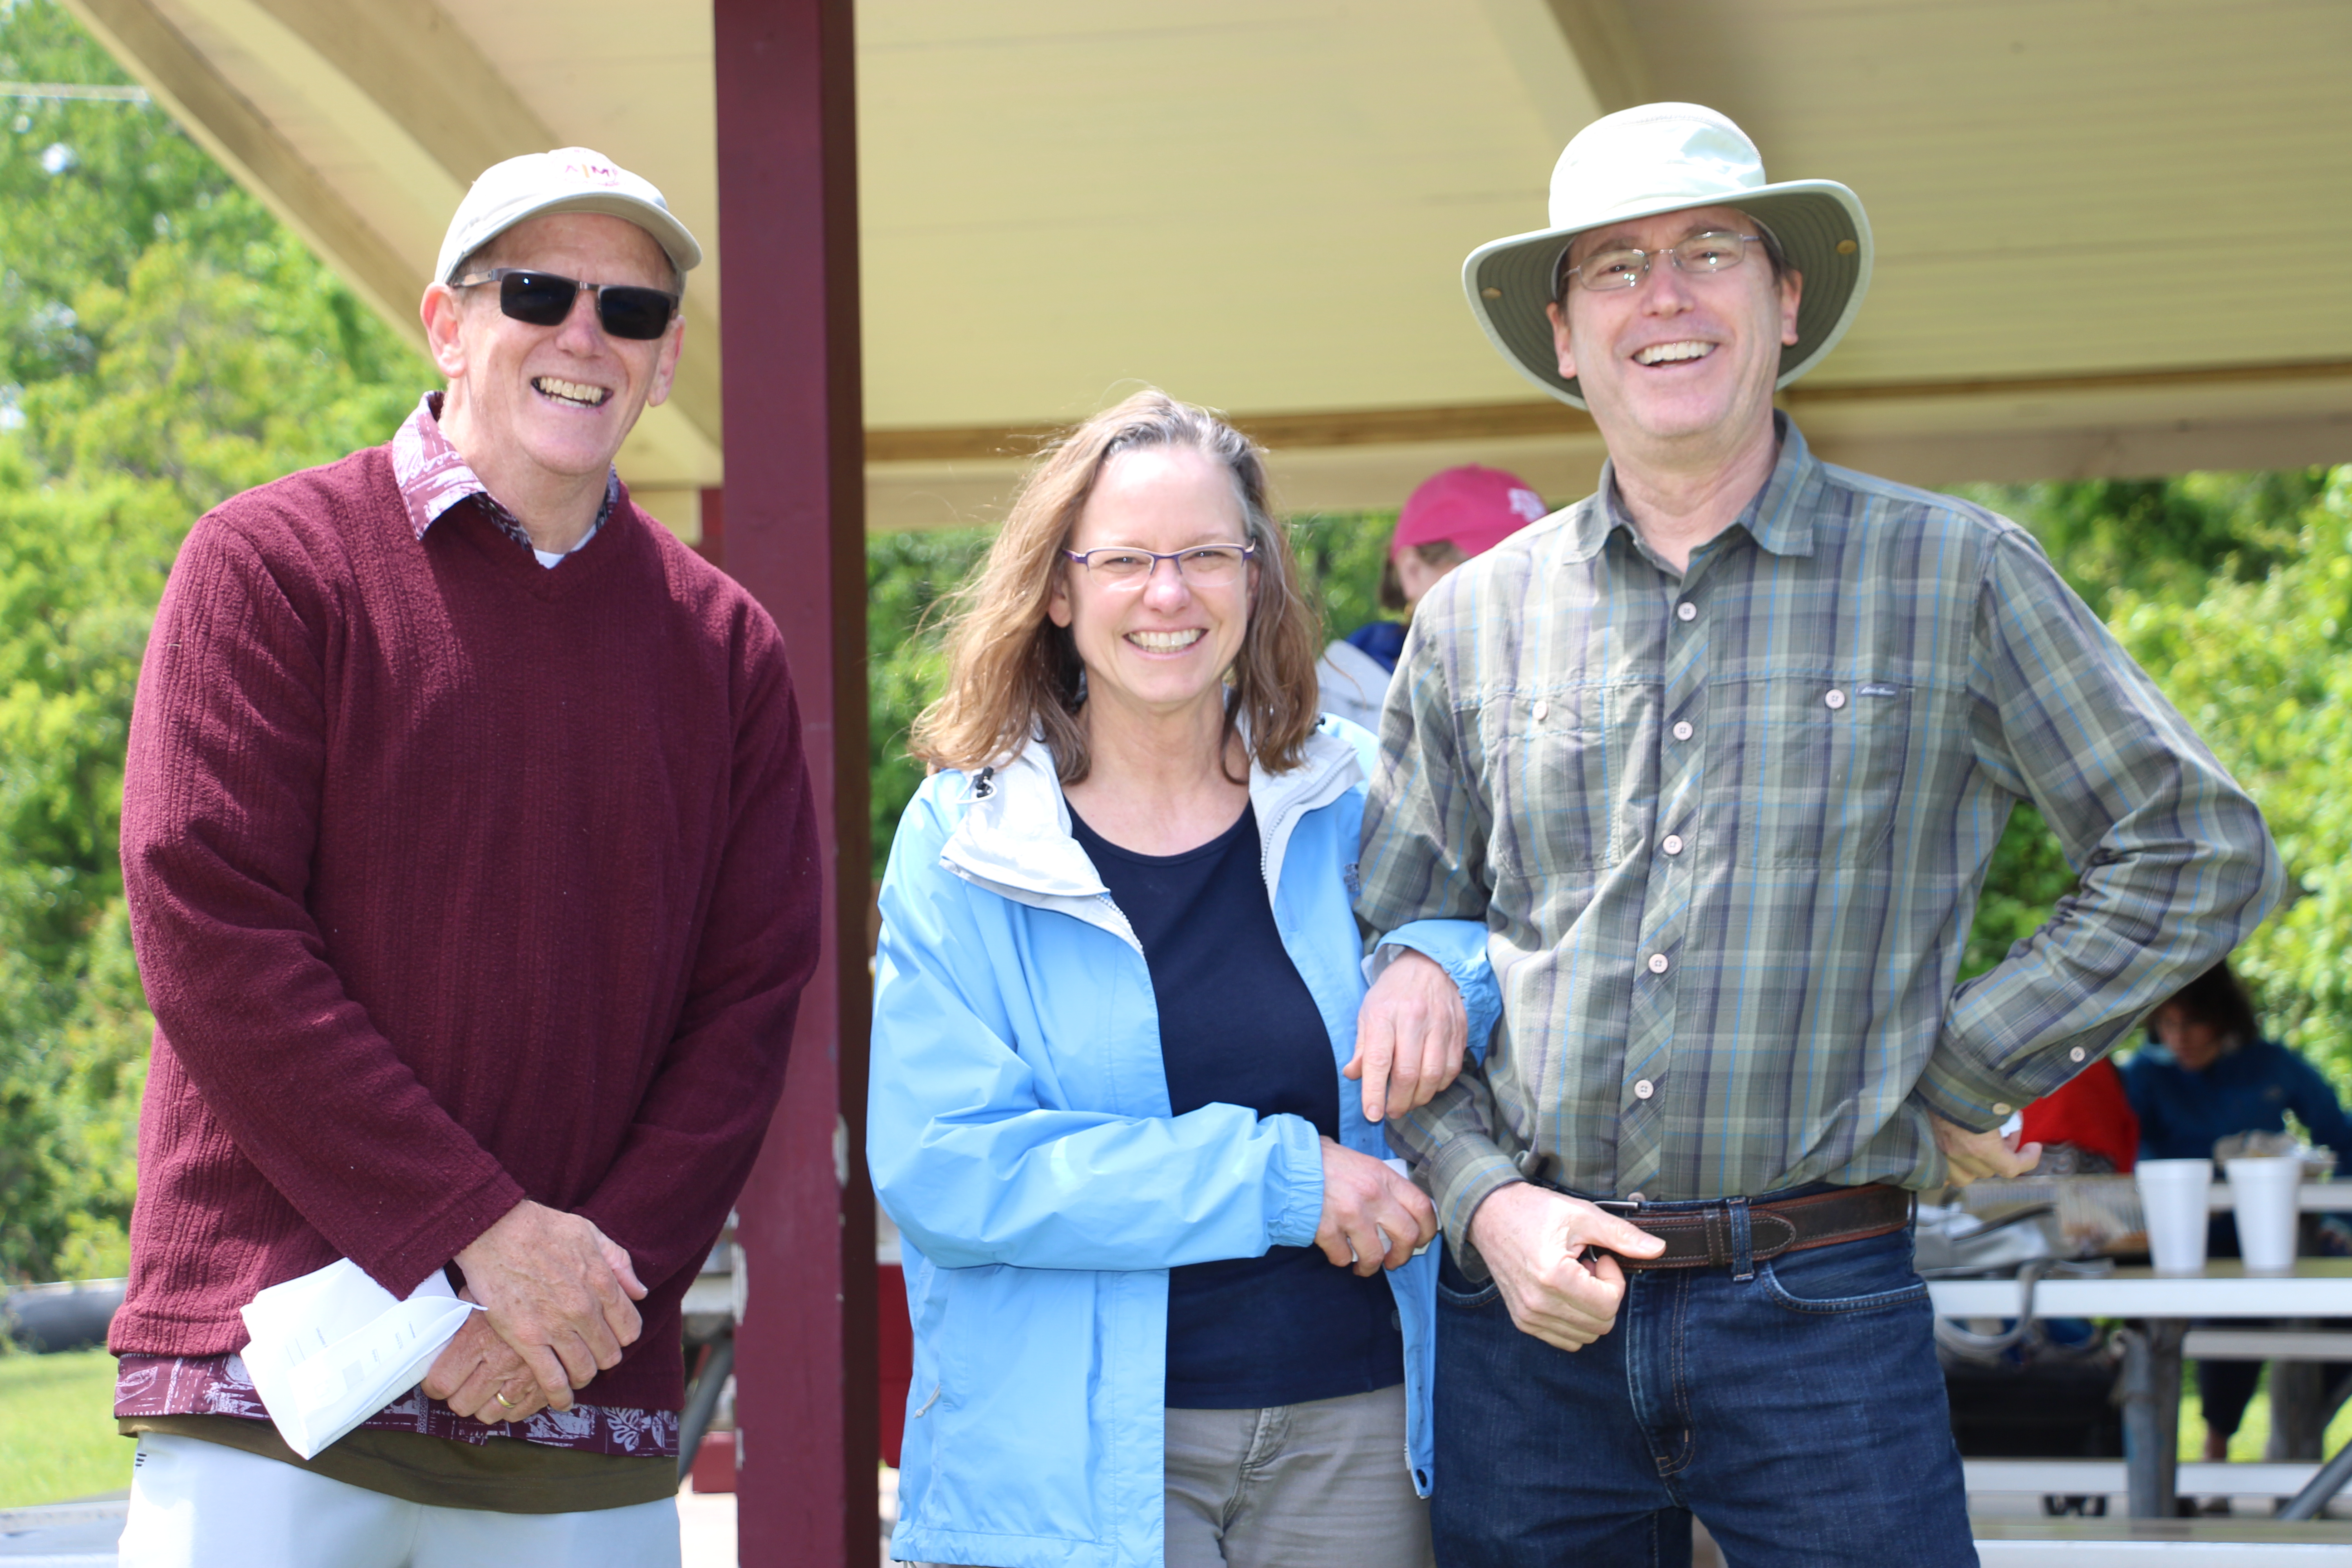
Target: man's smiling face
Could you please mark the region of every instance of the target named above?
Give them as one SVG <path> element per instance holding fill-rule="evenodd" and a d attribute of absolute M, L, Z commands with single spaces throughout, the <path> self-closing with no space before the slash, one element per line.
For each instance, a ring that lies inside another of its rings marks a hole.
<path fill-rule="evenodd" d="M 1576 237 L 1568 259 L 1575 265 L 1604 250 L 1633 247 L 1654 257 L 1647 273 L 1634 288 L 1596 292 L 1571 282 L 1562 304 L 1549 306 L 1561 374 L 1578 378 L 1585 399 L 1612 445 L 1706 443 L 1743 434 L 1759 421 L 1767 422 L 1782 346 L 1796 342 L 1796 314 L 1801 279 L 1792 272 L 1776 280 L 1760 244 L 1749 244 L 1741 265 L 1714 273 L 1680 271 L 1663 252 L 1702 232 L 1755 235 L 1757 225 L 1736 208 L 1719 206 L 1685 209 L 1596 229 Z"/>
<path fill-rule="evenodd" d="M 443 423 L 465 432 L 459 447 L 472 463 L 527 464 L 549 479 L 602 479 L 643 409 L 667 397 L 682 342 L 683 319 L 677 316 L 658 340 L 617 339 L 602 329 L 593 294 L 583 287 L 563 322 L 549 328 L 514 320 L 502 313 L 495 284 L 449 292 L 437 311 L 429 298 L 426 319 L 436 361 L 451 384 Z M 530 219 L 503 234 L 467 270 L 474 277 L 500 267 L 555 274 L 590 283 L 629 284 L 671 291 L 677 285 L 669 259 L 648 232 L 624 219 L 599 214 L 566 213 Z"/>

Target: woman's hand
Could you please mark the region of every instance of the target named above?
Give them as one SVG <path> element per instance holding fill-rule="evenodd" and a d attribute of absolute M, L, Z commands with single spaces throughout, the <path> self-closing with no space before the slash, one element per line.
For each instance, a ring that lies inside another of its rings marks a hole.
<path fill-rule="evenodd" d="M 1433 1240 L 1437 1227 L 1433 1204 L 1418 1187 L 1378 1159 L 1349 1150 L 1326 1136 L 1322 1141 L 1324 1204 L 1315 1241 L 1332 1263 L 1368 1277 L 1383 1268 L 1396 1268 L 1409 1260 L 1415 1249 Z"/>
<path fill-rule="evenodd" d="M 1427 1103 L 1460 1074 L 1467 1043 L 1467 1015 L 1460 991 L 1443 967 L 1418 951 L 1399 950 L 1371 986 L 1359 1012 L 1356 1051 L 1342 1070 L 1343 1077 L 1360 1079 L 1363 1114 L 1375 1124 L 1391 1112 L 1404 1112 Z"/>

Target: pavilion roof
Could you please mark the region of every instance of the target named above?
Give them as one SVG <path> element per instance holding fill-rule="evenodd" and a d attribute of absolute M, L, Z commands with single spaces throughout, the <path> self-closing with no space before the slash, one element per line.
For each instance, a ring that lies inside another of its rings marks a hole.
<path fill-rule="evenodd" d="M 1516 468 L 1558 500 L 1589 489 L 1600 453 L 1589 422 L 1521 382 L 1486 344 L 1461 297 L 1461 258 L 1484 239 L 1542 226 L 1549 166 L 1566 138 L 1600 111 L 1657 97 L 1714 104 L 1756 136 L 1774 178 L 1836 177 L 1862 194 L 1879 244 L 1873 293 L 1845 342 L 1786 398 L 1823 455 L 1919 482 L 2131 474 L 2352 459 L 2352 9 L 2334 0 L 2060 0 L 1964 6 L 1927 0 L 1218 0 L 1150 8 L 1083 0 L 867 0 L 857 8 L 864 370 L 871 522 L 908 527 L 987 515 L 1038 433 L 1147 382 L 1230 411 L 1275 447 L 1282 492 L 1293 507 L 1391 506 L 1428 470 L 1473 458 Z M 709 0 L 68 0 L 129 68 L 404 333 L 450 210 L 479 168 L 519 151 L 585 143 L 650 176 L 715 254 L 719 236 Z M 699 273 L 689 296 L 689 354 L 673 403 L 648 415 L 622 458 L 631 483 L 681 522 L 722 476 L 715 277 Z"/>

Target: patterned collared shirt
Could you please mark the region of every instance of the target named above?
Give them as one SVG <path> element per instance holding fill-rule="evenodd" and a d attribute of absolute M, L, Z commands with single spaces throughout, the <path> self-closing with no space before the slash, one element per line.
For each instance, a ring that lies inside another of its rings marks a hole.
<path fill-rule="evenodd" d="M 1391 1130 L 1422 1165 L 1457 1248 L 1478 1202 L 1527 1170 L 1586 1194 L 1675 1200 L 1766 1193 L 1813 1182 L 1937 1184 L 1945 1173 L 1927 1114 L 1986 1130 L 2105 1054 L 2150 1006 L 2235 946 L 2279 897 L 2283 874 L 2258 811 L 2019 526 L 1975 506 L 1819 463 L 1786 422 L 1775 471 L 1738 520 L 1675 573 L 1643 544 L 1603 471 L 1601 491 L 1454 572 L 1423 601 L 1382 723 L 1381 768 L 1367 809 L 1360 913 L 1376 933 L 1432 916 L 1485 920 L 1506 1008 L 1485 1063 Z M 1954 984 L 1984 872 L 2014 804 L 2035 802 L 2083 878 L 2047 925 L 1988 974 Z"/>
<path fill-rule="evenodd" d="M 679 1415 L 674 1412 L 578 1405 L 567 1413 L 543 1409 L 522 1423 L 488 1424 L 458 1416 L 446 1405 L 414 1389 L 360 1424 L 364 1429 L 408 1431 L 478 1444 L 493 1437 L 510 1437 L 543 1446 L 617 1455 L 677 1457 L 679 1443 Z M 394 472 L 415 536 L 421 541 L 436 520 L 463 500 L 475 498 L 500 531 L 526 550 L 534 549 L 529 534 L 513 514 L 492 496 L 438 426 L 442 393 L 427 393 L 393 438 Z M 233 1353 L 198 1358 L 127 1354 L 120 1360 L 114 1412 L 119 1418 L 173 1415 L 223 1415 L 255 1419 L 269 1418 L 239 1356 Z M 602 527 L 620 496 L 617 471 L 609 473 L 604 500 L 582 545 Z"/>
<path fill-rule="evenodd" d="M 679 1413 L 575 1404 L 568 1412 L 543 1408 L 519 1423 L 485 1423 L 457 1415 L 445 1403 L 426 1397 L 421 1388 L 414 1388 L 358 1425 L 364 1430 L 411 1432 L 478 1445 L 493 1438 L 512 1438 L 540 1446 L 622 1457 L 677 1458 L 680 1443 Z M 123 1356 L 120 1361 L 114 1413 L 118 1418 L 176 1415 L 215 1415 L 257 1420 L 270 1419 L 239 1354 L 204 1357 Z"/>
<path fill-rule="evenodd" d="M 391 453 L 395 477 L 415 535 L 421 541 L 436 520 L 462 500 L 475 499 L 499 531 L 526 550 L 536 550 L 529 533 L 513 513 L 493 495 L 443 432 L 438 422 L 445 395 L 437 391 L 425 394 L 392 439 Z M 573 550 L 583 547 L 602 528 L 620 497 L 620 482 L 616 468 L 609 468 L 605 494 L 593 524 Z"/>

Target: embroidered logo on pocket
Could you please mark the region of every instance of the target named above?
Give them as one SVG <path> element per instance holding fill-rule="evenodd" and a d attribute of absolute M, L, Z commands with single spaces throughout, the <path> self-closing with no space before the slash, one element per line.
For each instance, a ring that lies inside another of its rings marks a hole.
<path fill-rule="evenodd" d="M 1862 685 L 1857 689 L 1857 695 L 1867 698 L 1887 698 L 1900 695 L 1901 689 L 1895 685 L 1874 682 Z"/>

